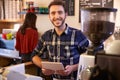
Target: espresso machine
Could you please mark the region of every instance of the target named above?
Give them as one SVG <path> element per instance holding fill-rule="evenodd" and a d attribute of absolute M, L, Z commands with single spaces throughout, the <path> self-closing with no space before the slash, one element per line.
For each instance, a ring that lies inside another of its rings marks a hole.
<path fill-rule="evenodd" d="M 96 7 L 98 8 L 82 8 L 81 11 L 81 23 L 82 31 L 87 38 L 89 39 L 90 43 L 89 47 L 87 47 L 87 51 L 81 55 L 80 56 L 78 69 L 77 80 L 89 80 L 89 79 L 91 72 L 92 71 L 90 71 L 93 66 L 94 68 L 95 62 L 95 55 L 98 54 L 105 54 L 103 42 L 108 38 L 114 33 L 115 22 L 116 14 L 117 9 L 113 8 L 100 8 Z"/>

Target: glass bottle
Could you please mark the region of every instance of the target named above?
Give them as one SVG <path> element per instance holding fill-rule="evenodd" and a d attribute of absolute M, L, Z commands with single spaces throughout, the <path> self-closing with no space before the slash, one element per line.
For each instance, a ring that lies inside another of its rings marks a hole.
<path fill-rule="evenodd" d="M 83 66 L 82 65 L 81 70 L 79 74 L 79 80 L 89 80 L 89 78 L 91 74 L 91 69 L 93 69 L 89 66 Z"/>

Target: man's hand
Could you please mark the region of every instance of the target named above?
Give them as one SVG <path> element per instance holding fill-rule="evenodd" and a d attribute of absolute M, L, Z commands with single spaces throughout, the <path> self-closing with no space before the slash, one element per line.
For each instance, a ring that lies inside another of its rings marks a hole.
<path fill-rule="evenodd" d="M 56 71 L 56 74 L 58 74 L 62 76 L 66 76 L 70 75 L 73 71 L 77 70 L 78 66 L 78 64 L 74 64 L 76 65 L 67 65 L 65 68 L 65 70 L 60 70 Z"/>
<path fill-rule="evenodd" d="M 45 75 L 49 75 L 47 76 L 54 74 L 55 72 L 55 71 L 47 69 L 42 69 L 42 73 Z"/>

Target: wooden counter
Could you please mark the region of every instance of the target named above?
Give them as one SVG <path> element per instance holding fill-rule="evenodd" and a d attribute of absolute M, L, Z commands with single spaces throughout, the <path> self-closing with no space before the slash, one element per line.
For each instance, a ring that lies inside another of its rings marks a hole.
<path fill-rule="evenodd" d="M 26 62 L 25 65 L 25 70 L 26 74 L 29 74 L 43 77 L 44 78 L 46 79 L 44 80 L 51 80 L 53 79 L 49 76 L 44 76 L 46 75 L 42 74 L 41 69 L 36 66 L 31 62 Z"/>
<path fill-rule="evenodd" d="M 39 75 L 37 73 L 38 69 L 37 66 L 36 66 L 31 62 L 26 62 L 25 65 L 25 72 L 26 74 L 37 75 L 35 76 Z"/>

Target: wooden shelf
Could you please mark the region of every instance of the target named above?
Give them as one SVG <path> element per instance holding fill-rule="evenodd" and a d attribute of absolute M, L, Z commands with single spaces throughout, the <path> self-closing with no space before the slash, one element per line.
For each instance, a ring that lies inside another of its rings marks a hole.
<path fill-rule="evenodd" d="M 22 20 L 18 20 L 14 19 L 15 20 L 11 19 L 13 20 L 8 19 L 6 20 L 0 20 L 0 23 L 5 23 L 3 22 L 7 23 L 6 22 L 10 23 L 8 22 L 13 23 L 20 23 L 24 20 L 20 19 Z"/>
<path fill-rule="evenodd" d="M 26 14 L 28 12 L 18 12 L 18 14 L 23 15 L 21 14 Z M 34 12 L 36 14 L 49 14 L 47 13 L 46 13 Z"/>

